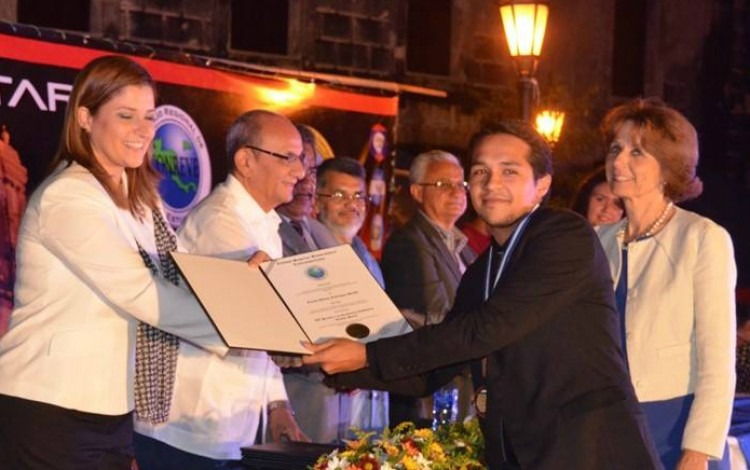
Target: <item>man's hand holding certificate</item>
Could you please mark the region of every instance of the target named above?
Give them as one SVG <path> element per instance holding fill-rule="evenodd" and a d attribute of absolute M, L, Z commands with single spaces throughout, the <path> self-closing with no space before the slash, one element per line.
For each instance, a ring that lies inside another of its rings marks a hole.
<path fill-rule="evenodd" d="M 336 338 L 347 338 L 365 342 L 410 331 L 409 325 L 350 247 L 344 244 L 338 247 L 311 252 L 264 263 L 254 269 L 243 262 L 179 253 L 172 253 L 177 265 L 228 346 L 233 347 L 308 354 L 301 342 L 316 342 Z"/>

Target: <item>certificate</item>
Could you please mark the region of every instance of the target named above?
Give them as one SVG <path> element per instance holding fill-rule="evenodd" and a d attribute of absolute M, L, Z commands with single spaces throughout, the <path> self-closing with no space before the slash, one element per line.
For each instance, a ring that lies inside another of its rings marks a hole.
<path fill-rule="evenodd" d="M 336 247 L 302 254 L 267 262 L 256 268 L 248 267 L 246 262 L 174 252 L 172 256 L 186 281 L 195 294 L 227 345 L 231 347 L 306 354 L 310 353 L 300 343 L 304 341 L 316 342 L 334 338 L 348 338 L 366 342 L 411 331 L 409 325 L 348 244 Z"/>

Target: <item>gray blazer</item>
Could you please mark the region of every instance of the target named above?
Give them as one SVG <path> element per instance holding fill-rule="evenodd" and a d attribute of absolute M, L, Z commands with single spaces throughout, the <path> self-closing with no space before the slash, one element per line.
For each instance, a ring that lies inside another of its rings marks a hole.
<path fill-rule="evenodd" d="M 386 286 L 386 291 L 397 307 L 411 309 L 418 313 L 441 317 L 453 306 L 456 291 L 461 275 L 458 263 L 448 249 L 437 230 L 421 212 L 417 212 L 411 220 L 401 229 L 393 233 L 388 239 L 384 247 L 381 264 Z M 476 254 L 467 246 L 459 255 L 467 267 L 475 260 Z"/>
<path fill-rule="evenodd" d="M 282 221 L 279 227 L 279 233 L 282 239 L 283 245 L 283 256 L 289 256 L 304 253 L 315 250 L 333 247 L 339 245 L 330 232 L 323 224 L 312 218 L 306 218 L 306 224 L 315 247 L 310 247 L 306 241 L 292 226 L 286 217 L 282 215 Z"/>

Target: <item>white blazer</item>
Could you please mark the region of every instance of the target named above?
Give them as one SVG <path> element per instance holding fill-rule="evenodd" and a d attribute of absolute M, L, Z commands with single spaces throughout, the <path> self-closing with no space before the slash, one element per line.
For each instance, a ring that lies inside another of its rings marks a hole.
<path fill-rule="evenodd" d="M 735 313 L 734 292 L 736 280 L 736 270 L 731 239 L 723 228 L 706 218 L 676 207 L 676 213 L 668 224 L 653 237 L 628 244 L 628 287 L 625 324 L 626 346 L 630 373 L 639 401 L 646 402 L 673 398 L 691 394 L 695 395 L 683 437 L 682 448 L 695 450 L 720 459 L 723 451 L 729 426 L 735 386 Z M 627 221 L 623 221 L 599 228 L 599 236 L 608 257 L 615 285 L 619 282 L 624 232 Z"/>
<path fill-rule="evenodd" d="M 227 350 L 197 301 L 186 289 L 172 285 L 153 276 L 138 253 L 136 240 L 156 258 L 151 214 L 147 213 L 143 223 L 135 219 L 128 211 L 118 208 L 91 173 L 79 165 L 73 164 L 45 180 L 30 198 L 19 232 L 14 308 L 7 333 L 0 341 L 0 393 L 91 413 L 110 415 L 125 414 L 133 409 L 134 355 L 135 328 L 138 319 L 224 355 Z"/>

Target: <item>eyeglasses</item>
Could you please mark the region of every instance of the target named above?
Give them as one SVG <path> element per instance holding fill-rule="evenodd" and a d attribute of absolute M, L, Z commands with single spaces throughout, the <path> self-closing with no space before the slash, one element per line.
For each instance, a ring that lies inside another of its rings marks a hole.
<path fill-rule="evenodd" d="M 430 186 L 435 187 L 438 191 L 445 192 L 451 192 L 454 190 L 468 191 L 468 185 L 467 181 L 453 182 L 441 180 L 438 181 L 426 183 L 416 183 L 417 185 L 422 186 Z"/>
<path fill-rule="evenodd" d="M 285 161 L 287 165 L 291 166 L 298 162 L 304 166 L 305 162 L 305 154 L 295 155 L 285 155 L 280 153 L 274 152 L 254 146 L 250 145 L 244 145 L 243 147 L 259 152 L 264 153 L 277 158 Z"/>
<path fill-rule="evenodd" d="M 360 193 L 348 194 L 341 191 L 336 191 L 330 194 L 322 193 L 317 193 L 317 196 L 320 197 L 329 198 L 337 203 L 343 203 L 346 201 L 350 201 L 355 204 L 363 205 L 370 201 L 370 197 L 364 193 Z"/>

